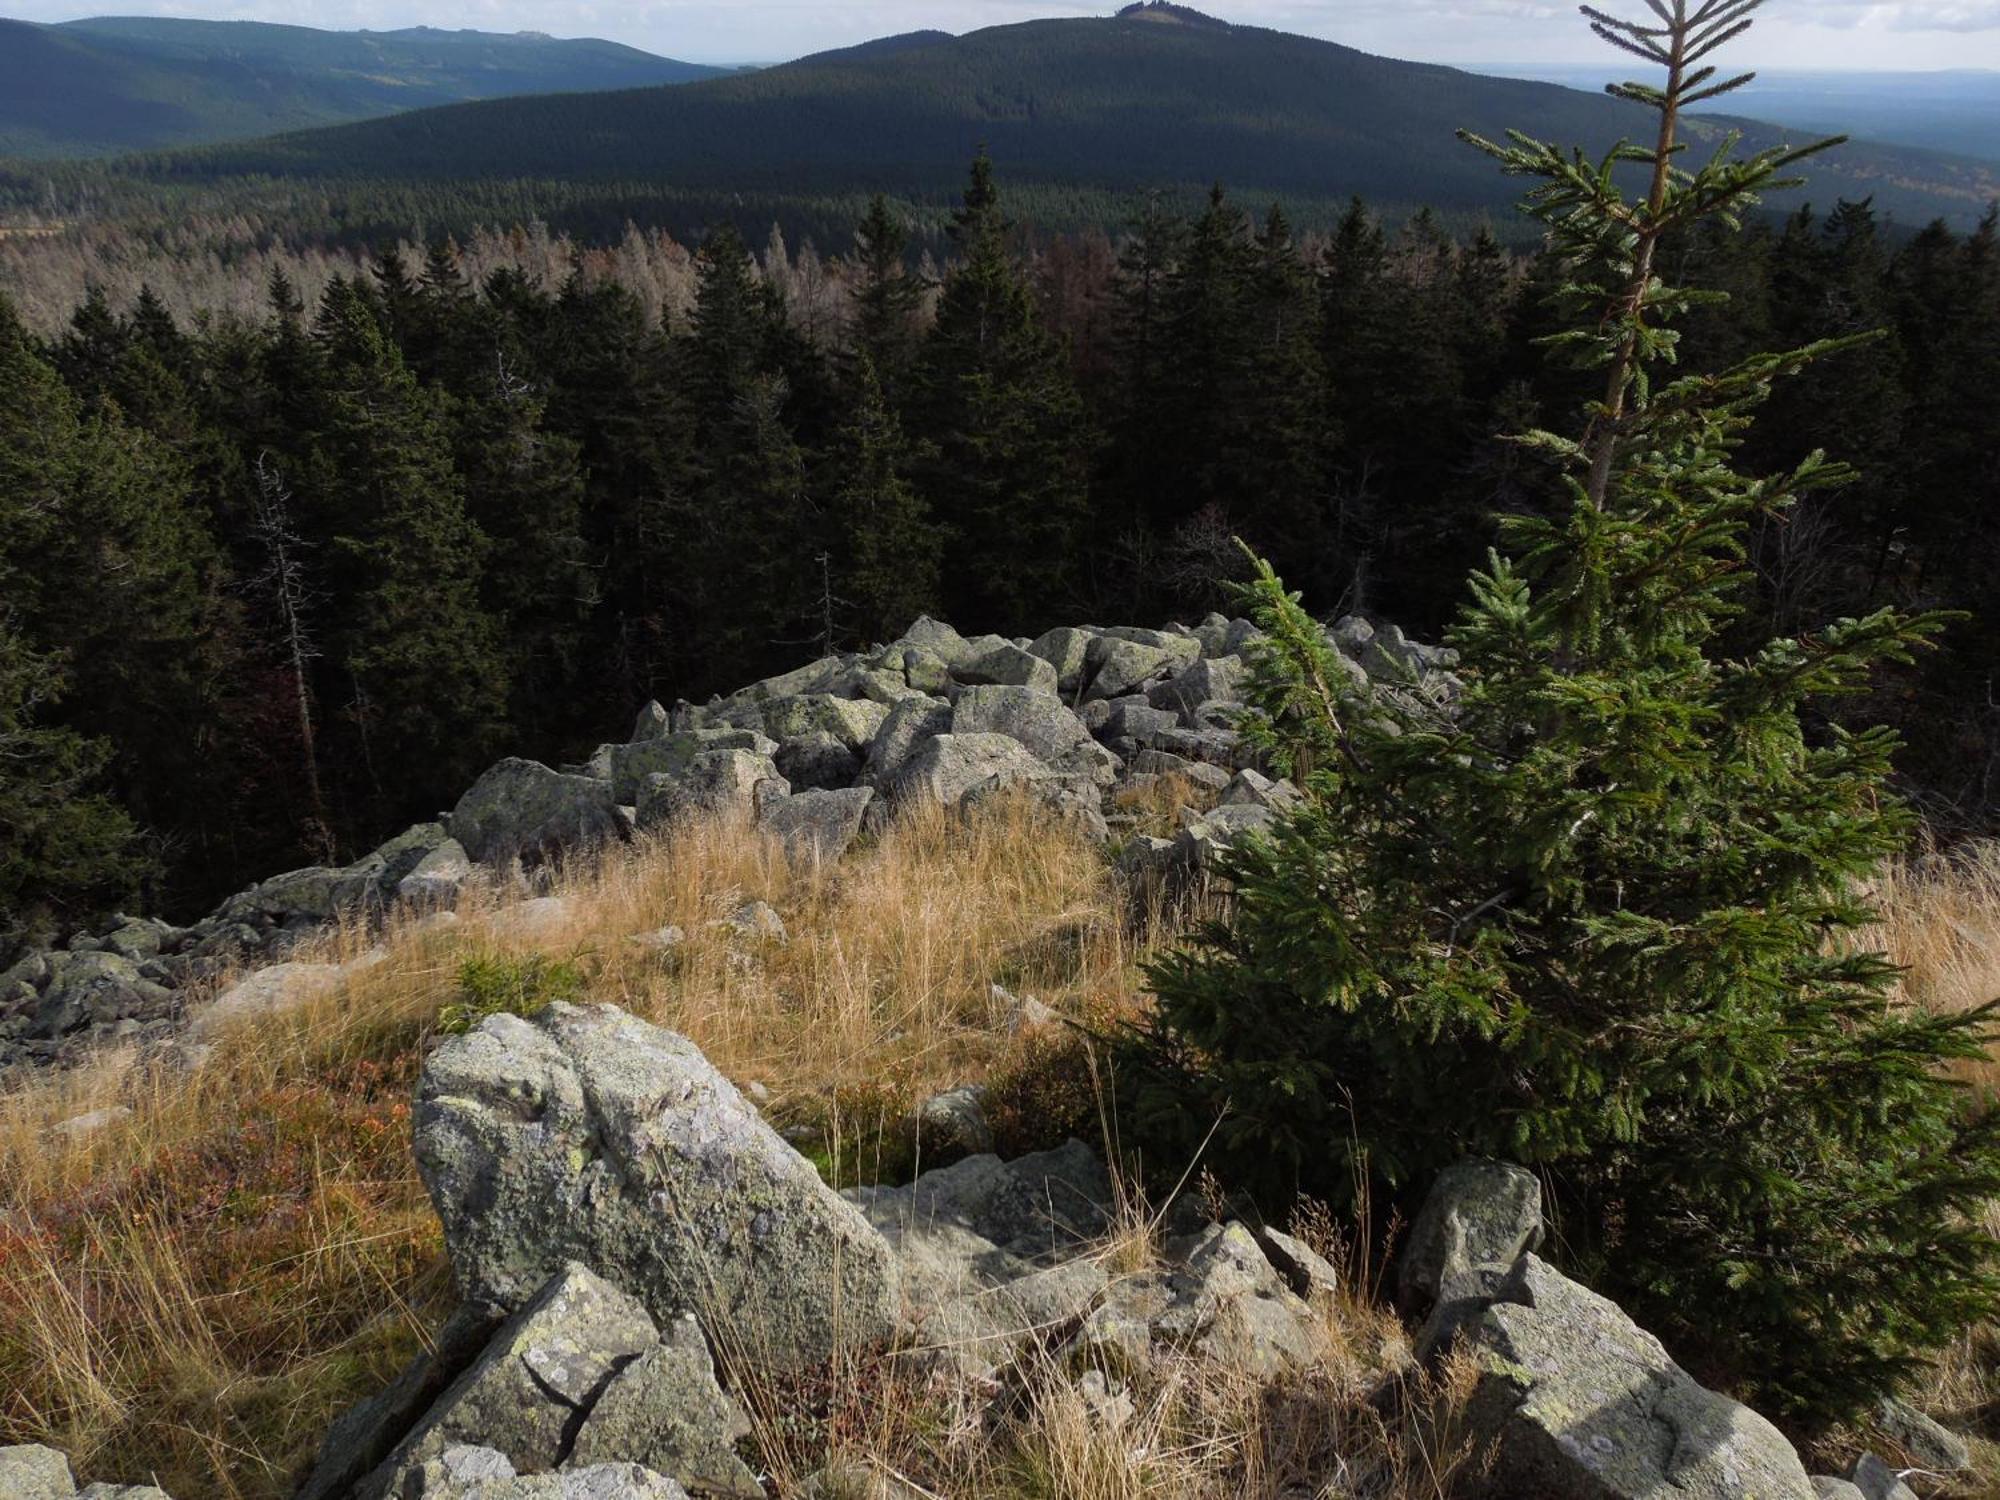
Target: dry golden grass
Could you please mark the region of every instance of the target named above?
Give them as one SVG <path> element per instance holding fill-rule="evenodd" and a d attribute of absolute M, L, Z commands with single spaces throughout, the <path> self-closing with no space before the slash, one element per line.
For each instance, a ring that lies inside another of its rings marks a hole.
<path fill-rule="evenodd" d="M 1873 893 L 1882 913 L 1881 925 L 1869 935 L 1872 941 L 1906 968 L 1901 995 L 1911 1003 L 1937 1013 L 1962 1012 L 2000 998 L 2000 841 L 1967 844 L 1949 853 L 1921 855 L 1889 865 L 1877 879 Z M 2000 1055 L 1967 1072 L 1968 1080 L 1980 1089 L 2000 1096 Z"/>
<path fill-rule="evenodd" d="M 768 1089 L 774 1118 L 828 1130 L 824 1167 L 839 1176 L 910 1166 L 899 1122 L 923 1094 L 977 1077 L 994 1081 L 996 1126 L 1009 1153 L 1096 1123 L 1099 1081 L 1065 1032 L 1009 1033 L 990 990 L 995 981 L 1071 1015 L 1104 1018 L 1141 1005 L 1140 962 L 1170 931 L 1128 919 L 1100 850 L 1023 804 L 999 804 L 962 823 L 932 812 L 908 818 L 834 868 L 794 868 L 771 842 L 739 826 L 700 826 L 563 875 L 555 890 L 570 901 L 532 931 L 483 898 L 468 898 L 449 924 L 399 918 L 388 932 L 334 931 L 300 959 L 380 959 L 295 1010 L 240 1023 L 193 1069 L 139 1066 L 125 1054 L 0 1095 L 0 1442 L 44 1441 L 71 1453 L 89 1478 L 157 1480 L 182 1499 L 260 1500 L 285 1494 L 335 1411 L 384 1382 L 438 1323 L 451 1298 L 438 1231 L 409 1159 L 407 1107 L 419 1064 L 468 959 L 546 955 L 580 971 L 585 992 L 690 1035 L 735 1082 Z M 1321 1368 L 1274 1393 L 1172 1361 L 1121 1428 L 1106 1428 L 1071 1383 L 1042 1370 L 1004 1412 L 967 1395 L 911 1385 L 895 1367 L 839 1372 L 816 1390 L 752 1393 L 761 1450 L 781 1489 L 832 1459 L 953 1496 L 1235 1496 L 1273 1493 L 1304 1472 L 1335 1476 L 1323 1493 L 1440 1500 L 1469 1460 L 1451 1423 L 1461 1391 L 1449 1381 L 1416 1391 L 1393 1421 L 1358 1399 L 1396 1333 L 1365 1295 L 1328 1309 Z M 1909 968 L 1904 995 L 1914 1004 L 1959 1009 L 2000 993 L 2000 848 L 1893 868 L 1881 878 L 1882 944 Z M 2000 1415 L 1999 1334 L 1976 1329 L 1938 1373 L 1931 1408 L 1976 1425 Z M 768 900 L 787 922 L 789 942 L 746 941 L 718 924 L 750 900 Z M 1148 1220 L 1135 1205 L 1104 1252 L 1119 1274 L 1140 1268 L 1153 1252 Z M 51 1137 L 58 1122 L 110 1107 L 130 1112 L 91 1136 Z M 687 939 L 664 953 L 631 939 L 671 924 Z"/>
<path fill-rule="evenodd" d="M 1053 1055 L 1050 1039 L 1007 1036 L 990 989 L 995 982 L 1076 1015 L 1135 1005 L 1144 935 L 1130 931 L 1099 850 L 1025 805 L 1004 803 L 962 823 L 935 812 L 911 816 L 836 867 L 795 868 L 773 842 L 740 826 L 698 826 L 558 880 L 567 907 L 531 931 L 472 898 L 448 925 L 403 919 L 383 935 L 336 931 L 298 958 L 349 961 L 378 943 L 382 959 L 298 1008 L 228 1029 L 197 1069 L 137 1068 L 126 1055 L 0 1097 L 0 1441 L 44 1441 L 73 1454 L 80 1474 L 133 1481 L 155 1474 L 171 1493 L 235 1500 L 283 1494 L 334 1411 L 377 1385 L 416 1349 L 449 1298 L 437 1229 L 408 1157 L 408 1099 L 422 1053 L 468 957 L 548 953 L 581 969 L 589 999 L 612 1002 L 691 1036 L 733 1080 L 769 1089 L 774 1113 L 822 1123 L 844 1113 L 848 1154 L 928 1091 L 997 1073 L 1020 1127 L 1089 1105 L 1087 1079 L 1056 1100 L 1038 1069 L 1012 1067 L 1009 1058 Z M 785 943 L 746 941 L 718 924 L 750 900 L 771 902 L 790 929 Z M 131 1113 L 82 1141 L 51 1138 L 49 1126 L 107 1107 Z M 664 954 L 631 939 L 672 924 L 687 940 Z"/>
<path fill-rule="evenodd" d="M 1158 1352 L 1154 1368 L 1128 1382 L 1112 1379 L 1090 1391 L 1054 1350 L 1065 1332 L 1057 1329 L 993 1392 L 893 1359 L 851 1364 L 775 1383 L 751 1370 L 740 1388 L 752 1420 L 754 1445 L 780 1496 L 796 1494 L 815 1473 L 836 1472 L 846 1480 L 832 1494 L 870 1500 L 947 1496 L 960 1500 L 1143 1500 L 1227 1500 L 1290 1495 L 1331 1500 L 1450 1500 L 1477 1471 L 1480 1455 L 1466 1433 L 1463 1414 L 1474 1371 L 1461 1362 L 1428 1377 L 1414 1368 L 1401 1324 L 1367 1289 L 1362 1266 L 1343 1260 L 1343 1293 L 1315 1299 L 1316 1356 L 1307 1367 L 1273 1383 L 1187 1353 Z M 1119 1211 L 1104 1240 L 1091 1251 L 1115 1279 L 1158 1268 L 1157 1218 L 1127 1184 L 1116 1184 Z M 1324 1251 L 1343 1254 L 1347 1240 L 1317 1238 L 1320 1218 L 1293 1224 Z"/>

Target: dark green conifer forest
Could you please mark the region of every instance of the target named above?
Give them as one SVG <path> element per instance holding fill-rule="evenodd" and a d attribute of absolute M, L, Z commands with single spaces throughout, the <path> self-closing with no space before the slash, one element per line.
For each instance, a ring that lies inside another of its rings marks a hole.
<path fill-rule="evenodd" d="M 927 609 L 970 631 L 1036 632 L 1067 619 L 1151 621 L 1206 611 L 1243 567 L 1240 535 L 1322 614 L 1356 611 L 1435 634 L 1494 537 L 1494 518 L 1554 494 L 1541 460 L 1506 434 L 1571 420 L 1578 377 L 1548 365 L 1534 341 L 1551 328 L 1555 263 L 1420 214 L 1399 225 L 1355 202 L 1330 234 L 1299 235 L 1280 204 L 1240 202 L 1221 187 L 1192 213 L 1137 200 L 1118 235 L 1037 236 L 1010 212 L 1004 165 L 974 163 L 937 272 L 886 202 L 863 203 L 842 233 L 837 316 L 806 308 L 725 223 L 701 240 L 691 312 L 659 316 L 613 274 L 467 276 L 450 244 L 337 279 L 309 307 L 282 275 L 266 289 L 263 314 L 176 320 L 157 297 L 85 299 L 60 334 L 41 338 L 0 298 L 0 943 L 122 903 L 186 915 L 275 868 L 351 855 L 445 805 L 498 754 L 578 759 L 644 701 L 724 691 L 818 652 L 886 638 Z M 1750 439 L 1745 467 L 1777 470 L 1824 446 L 1854 462 L 1859 480 L 1755 530 L 1744 639 L 1886 604 L 1965 611 L 1939 649 L 1839 712 L 1906 728 L 1903 780 L 1938 829 L 1990 828 L 2000 796 L 2000 720 L 1991 669 L 1999 642 L 2000 220 L 1898 236 L 1862 201 L 1729 234 L 1694 231 L 1661 247 L 1676 279 L 1732 291 L 1727 313 L 1689 315 L 1680 356 L 1688 369 L 1879 326 L 1887 336 L 1817 367 L 1781 393 Z"/>

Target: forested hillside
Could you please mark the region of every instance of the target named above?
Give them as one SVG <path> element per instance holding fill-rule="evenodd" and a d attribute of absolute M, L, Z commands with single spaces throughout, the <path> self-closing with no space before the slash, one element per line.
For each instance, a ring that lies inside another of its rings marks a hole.
<path fill-rule="evenodd" d="M 1514 189 L 1454 144 L 1460 126 L 1495 136 L 1518 123 L 1601 152 L 1644 124 L 1634 106 L 1596 94 L 1371 56 L 1336 44 L 1174 12 L 1142 11 L 1113 18 L 1037 21 L 949 37 L 925 33 L 679 88 L 494 101 L 122 163 L 115 171 L 18 171 L 0 199 L 23 211 L 92 214 L 115 202 L 260 210 L 291 234 L 395 234 L 420 221 L 433 233 L 537 217 L 592 238 L 614 237 L 628 219 L 691 235 L 724 215 L 821 237 L 876 190 L 939 209 L 952 199 L 963 162 L 983 144 L 1005 165 L 1023 216 L 1054 230 L 1112 221 L 1133 192 L 1159 188 L 1193 200 L 1217 179 L 1252 199 L 1285 198 L 1302 224 L 1329 225 L 1351 194 L 1403 212 L 1425 203 L 1455 222 L 1505 214 Z M 1852 145 L 1814 178 L 1819 202 L 1872 195 L 1879 210 L 1913 226 L 1937 217 L 1968 230 L 2000 188 L 1992 166 L 1900 148 Z M 1703 152 L 1719 140 L 1728 122 L 1708 119 L 1689 129 Z M 1748 144 L 1767 145 L 1779 131 L 1749 126 Z"/>
<path fill-rule="evenodd" d="M 65 918 L 145 891 L 184 911 L 272 869 L 355 850 L 437 807 L 502 750 L 562 759 L 603 739 L 614 706 L 734 686 L 818 648 L 886 639 L 926 609 L 975 629 L 1034 632 L 1061 618 L 1150 619 L 1214 605 L 1247 537 L 1321 610 L 1364 609 L 1428 633 L 1450 619 L 1498 512 L 1555 500 L 1537 459 L 1502 436 L 1577 411 L 1582 393 L 1537 348 L 1556 267 L 1480 236 L 1454 241 L 1426 217 L 1394 231 L 1357 204 L 1330 235 L 1302 242 L 1278 210 L 1217 195 L 1193 218 L 1156 208 L 1120 235 L 1024 241 L 982 160 L 956 216 L 942 286 L 927 284 L 886 205 L 859 224 L 852 258 L 753 257 L 730 228 L 647 274 L 686 276 L 684 299 L 595 257 L 557 283 L 488 257 L 474 282 L 450 245 L 332 278 L 309 307 L 281 274 L 256 319 L 180 323 L 150 294 L 122 306 L 96 295 L 48 342 L 0 314 L 0 523 L 14 539 L 0 561 L 0 726 L 33 786 L 65 788 L 59 820 L 32 825 L 0 868 L 4 924 Z M 1706 369 L 1750 349 L 1885 326 L 1888 336 L 1787 388 L 1747 458 L 1765 469 L 1827 445 L 1859 464 L 1861 484 L 1756 532 L 1756 632 L 1899 600 L 1967 609 L 1940 651 L 1854 711 L 1913 727 L 1906 773 L 1941 828 L 1991 825 L 2000 739 L 1992 689 L 2000 528 L 1992 513 L 2000 241 L 1993 216 L 1968 235 L 1940 226 L 1893 245 L 1866 204 L 1672 248 L 1678 269 L 1737 298 L 1690 325 L 1684 359 Z"/>
<path fill-rule="evenodd" d="M 0 19 L 0 156 L 53 157 L 87 156 L 254 137 L 472 99 L 671 84 L 718 75 L 725 70 L 684 63 L 606 41 L 417 28 L 385 32 L 335 32 L 290 25 L 111 16 L 49 25 Z"/>

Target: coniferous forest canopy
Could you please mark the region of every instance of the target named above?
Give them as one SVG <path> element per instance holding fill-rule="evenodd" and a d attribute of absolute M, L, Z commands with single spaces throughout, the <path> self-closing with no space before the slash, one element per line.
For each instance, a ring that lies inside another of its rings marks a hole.
<path fill-rule="evenodd" d="M 1481 234 L 1453 238 L 1426 214 L 1391 228 L 1357 201 L 1328 235 L 1297 236 L 1281 208 L 1215 194 L 1193 215 L 1152 201 L 1119 233 L 1025 241 L 990 162 L 980 159 L 954 216 L 941 276 L 879 200 L 837 260 L 752 251 L 725 225 L 686 264 L 685 298 L 645 297 L 600 263 L 552 281 L 506 264 L 472 276 L 449 241 L 331 277 L 309 304 L 280 268 L 255 314 L 176 319 L 155 295 L 88 295 L 48 337 L 0 310 L 0 530 L 0 729 L 10 758 L 0 814 L 21 831 L 0 865 L 0 912 L 12 933 L 126 901 L 187 913 L 275 867 L 345 856 L 445 804 L 498 753 L 579 759 L 645 697 L 705 696 L 830 649 L 888 638 L 924 610 L 972 630 L 1035 631 L 1063 618 L 1158 619 L 1222 605 L 1245 538 L 1323 613 L 1358 611 L 1434 634 L 1494 537 L 1493 516 L 1550 502 L 1536 459 L 1503 436 L 1580 410 L 1584 394 L 1538 348 L 1559 268 Z M 1749 350 L 1883 328 L 1886 336 L 1785 388 L 1745 462 L 1777 469 L 1822 446 L 1852 458 L 1862 482 L 1755 534 L 1753 636 L 1893 600 L 1965 611 L 1942 648 L 1848 711 L 1906 728 L 1909 788 L 1942 830 L 1992 828 L 2000 801 L 2000 714 L 1993 696 L 2000 552 L 1994 432 L 2000 380 L 2000 223 L 1891 240 L 1864 201 L 1671 247 L 1677 274 L 1734 298 L 1689 327 L 1684 362 L 1715 369 Z"/>

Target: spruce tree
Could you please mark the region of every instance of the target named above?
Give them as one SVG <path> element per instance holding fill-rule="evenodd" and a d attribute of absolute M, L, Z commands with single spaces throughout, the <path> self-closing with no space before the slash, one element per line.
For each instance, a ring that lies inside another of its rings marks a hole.
<path fill-rule="evenodd" d="M 306 524 L 326 539 L 327 589 L 337 606 L 328 619 L 327 661 L 335 675 L 324 701 L 343 704 L 361 764 L 359 779 L 382 804 L 375 816 L 449 797 L 485 764 L 498 738 L 504 707 L 504 670 L 495 623 L 479 601 L 479 581 L 490 544 L 467 517 L 464 496 L 435 400 L 420 388 L 384 334 L 372 301 L 355 285 L 337 282 L 328 290 L 315 325 L 314 427 Z"/>
<path fill-rule="evenodd" d="M 914 355 L 919 334 L 918 319 L 925 293 L 922 281 L 909 273 L 906 263 L 908 233 L 889 208 L 885 195 L 876 194 L 855 233 L 855 258 L 861 277 L 853 295 L 852 343 L 856 356 L 871 365 L 877 381 L 892 392 Z"/>
<path fill-rule="evenodd" d="M 834 584 L 848 607 L 854 634 L 863 641 L 887 641 L 914 618 L 940 608 L 938 588 L 941 536 L 909 478 L 913 455 L 898 418 L 888 404 L 871 362 L 863 355 L 855 372 L 854 408 L 836 442 L 825 483 L 827 519 L 838 558 Z"/>
<path fill-rule="evenodd" d="M 972 628 L 1006 625 L 1019 629 L 1041 622 L 1074 588 L 1078 545 L 1087 516 L 1087 482 L 1092 442 L 1066 351 L 1041 323 L 1032 286 L 1007 251 L 1006 228 L 990 159 L 981 152 L 950 229 L 960 257 L 945 279 L 935 325 L 927 338 L 914 375 L 913 423 L 935 448 L 921 466 L 920 485 L 933 514 L 948 531 L 946 592 Z"/>
<path fill-rule="evenodd" d="M 1683 108 L 1733 88 L 1705 59 L 1745 28 L 1761 0 L 1657 0 L 1657 25 L 1590 13 L 1601 36 L 1666 68 L 1666 81 L 1612 89 L 1658 114 L 1658 140 L 1596 160 L 1524 137 L 1480 146 L 1536 185 L 1526 202 L 1568 267 L 1569 318 L 1551 348 L 1599 382 L 1580 435 L 1524 436 L 1559 465 L 1564 497 L 1548 516 L 1513 517 L 1451 635 L 1465 686 L 1456 704 L 1355 688 L 1323 631 L 1266 567 L 1251 593 L 1269 638 L 1257 671 L 1255 734 L 1308 791 L 1305 807 L 1234 861 L 1231 912 L 1154 972 L 1159 1001 L 1141 1110 L 1163 1138 L 1195 1145 L 1213 1123 L 1224 1179 L 1338 1198 L 1368 1176 L 1412 1192 L 1464 1153 L 1506 1156 L 1537 1169 L 1553 1190 L 1567 1255 L 1701 1372 L 1804 1424 L 1848 1415 L 2000 1301 L 1981 1205 L 2000 1191 L 2000 1128 L 1946 1071 L 1993 1040 L 1993 1009 L 1933 1016 L 1896 999 L 1897 969 L 1870 945 L 1867 882 L 1904 841 L 1911 819 L 1885 788 L 1894 734 L 1819 726 L 1818 706 L 1861 689 L 1877 665 L 1909 659 L 1941 622 L 1885 610 L 1729 653 L 1721 631 L 1743 606 L 1749 523 L 1849 481 L 1852 473 L 1819 453 L 1767 478 L 1739 474 L 1732 460 L 1772 387 L 1853 341 L 1753 357 L 1715 375 L 1677 373 L 1675 322 L 1708 294 L 1669 284 L 1655 255 L 1663 237 L 1710 216 L 1738 216 L 1813 147 L 1682 164 L 1676 124 Z M 1636 201 L 1619 187 L 1628 166 L 1649 183 Z"/>

